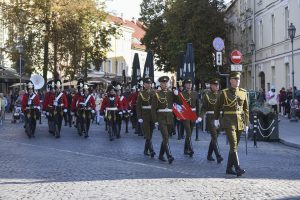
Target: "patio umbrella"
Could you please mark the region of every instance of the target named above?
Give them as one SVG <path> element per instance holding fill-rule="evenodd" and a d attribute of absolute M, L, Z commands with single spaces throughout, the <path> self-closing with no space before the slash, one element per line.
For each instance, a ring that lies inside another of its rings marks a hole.
<path fill-rule="evenodd" d="M 154 68 L 153 59 L 153 55 L 152 51 L 149 51 L 147 54 L 147 55 L 144 68 L 143 77 L 144 78 L 145 78 L 149 77 L 154 78 Z"/>
<path fill-rule="evenodd" d="M 193 79 L 194 81 L 195 77 L 195 68 L 194 53 L 192 43 L 188 43 L 187 45 L 187 49 L 186 51 L 184 67 L 183 71 L 184 77 L 189 77 Z"/>
<path fill-rule="evenodd" d="M 135 53 L 134 56 L 132 68 L 132 74 L 131 87 L 136 86 L 137 86 L 138 82 L 141 78 L 140 65 L 138 53 Z"/>

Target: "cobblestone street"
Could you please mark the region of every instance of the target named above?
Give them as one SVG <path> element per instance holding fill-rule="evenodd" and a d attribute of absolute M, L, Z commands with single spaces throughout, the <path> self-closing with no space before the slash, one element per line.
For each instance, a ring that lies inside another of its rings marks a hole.
<path fill-rule="evenodd" d="M 127 135 L 122 130 L 121 139 L 110 142 L 104 129 L 104 125 L 92 125 L 88 140 L 78 136 L 75 129 L 63 126 L 61 139 L 56 139 L 49 134 L 46 125 L 46 121 L 41 125 L 37 125 L 36 138 L 28 139 L 24 132 L 22 124 L 11 124 L 7 119 L 0 129 L 0 199 L 129 199 L 300 199 L 300 150 L 277 143 L 258 142 L 258 148 L 254 148 L 252 141 L 248 142 L 248 155 L 245 154 L 245 142 L 243 137 L 239 147 L 239 153 L 241 164 L 247 171 L 245 176 L 238 178 L 225 174 L 228 148 L 224 134 L 220 136 L 219 144 L 224 160 L 222 164 L 207 161 L 206 156 L 209 143 L 209 135 L 201 132 L 199 141 L 193 141 L 195 153 L 193 159 L 183 155 L 183 148 L 184 140 L 177 140 L 177 135 L 170 139 L 171 150 L 175 160 L 172 165 L 160 162 L 157 158 L 151 159 L 143 155 L 144 139 L 134 134 L 132 129 Z M 159 133 L 155 130 L 153 144 L 158 155 L 161 138 Z"/>

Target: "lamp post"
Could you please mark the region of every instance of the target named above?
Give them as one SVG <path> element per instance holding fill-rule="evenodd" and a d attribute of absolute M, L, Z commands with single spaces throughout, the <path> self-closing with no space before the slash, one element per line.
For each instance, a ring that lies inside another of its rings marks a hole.
<path fill-rule="evenodd" d="M 293 45 L 293 41 L 295 37 L 296 28 L 295 27 L 293 24 L 294 23 L 291 23 L 288 28 L 288 33 L 291 40 L 292 48 L 292 94 L 293 92 L 292 96 L 293 100 L 292 98 L 292 103 L 294 104 L 295 97 L 295 93 L 294 78 L 294 58 Z M 295 114 L 295 107 L 293 104 L 291 107 L 291 121 L 297 121 Z"/>
<path fill-rule="evenodd" d="M 16 48 L 18 49 L 19 55 L 19 66 L 20 80 L 20 92 L 22 88 L 22 86 L 21 88 L 22 76 L 22 55 L 24 48 L 22 44 L 20 43 Z"/>
<path fill-rule="evenodd" d="M 254 54 L 255 48 L 255 44 L 253 40 L 252 40 L 249 45 L 251 50 L 252 56 L 252 70 L 253 74 L 252 78 L 253 86 L 253 90 L 255 90 L 256 84 L 256 74 L 255 59 L 255 52 Z"/>

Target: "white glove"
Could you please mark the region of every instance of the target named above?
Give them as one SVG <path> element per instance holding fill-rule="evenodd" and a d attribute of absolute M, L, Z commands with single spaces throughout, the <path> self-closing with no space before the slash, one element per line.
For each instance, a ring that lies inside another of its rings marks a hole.
<path fill-rule="evenodd" d="M 74 112 L 71 112 L 71 115 L 74 116 Z"/>
<path fill-rule="evenodd" d="M 46 112 L 45 115 L 48 116 L 49 116 L 49 112 Z"/>
<path fill-rule="evenodd" d="M 200 123 L 202 120 L 201 116 L 200 118 L 199 116 L 196 121 L 196 123 Z"/>
<path fill-rule="evenodd" d="M 54 101 L 53 105 L 56 106 L 58 105 L 58 102 L 56 101 Z"/>
<path fill-rule="evenodd" d="M 95 111 L 96 110 L 91 110 L 91 114 L 92 112 L 94 115 Z"/>
<path fill-rule="evenodd" d="M 118 114 L 121 115 L 123 114 L 121 110 Z"/>
<path fill-rule="evenodd" d="M 178 90 L 176 90 L 178 89 L 174 90 L 174 93 L 177 97 L 178 93 Z"/>
<path fill-rule="evenodd" d="M 64 109 L 63 112 L 66 113 L 69 111 L 66 109 Z"/>
<path fill-rule="evenodd" d="M 219 120 L 214 120 L 214 123 L 215 127 L 219 127 L 220 125 L 220 124 Z"/>
<path fill-rule="evenodd" d="M 159 125 L 159 123 L 157 122 L 155 122 L 155 126 L 158 127 Z"/>
<path fill-rule="evenodd" d="M 103 119 L 104 118 L 101 114 L 99 117 L 99 119 Z"/>
<path fill-rule="evenodd" d="M 248 133 L 249 127 L 247 126 L 245 126 L 244 130 L 247 134 Z"/>
<path fill-rule="evenodd" d="M 126 113 L 126 110 L 123 110 L 123 113 Z"/>
<path fill-rule="evenodd" d="M 139 124 L 140 123 L 143 123 L 143 119 L 138 119 Z"/>

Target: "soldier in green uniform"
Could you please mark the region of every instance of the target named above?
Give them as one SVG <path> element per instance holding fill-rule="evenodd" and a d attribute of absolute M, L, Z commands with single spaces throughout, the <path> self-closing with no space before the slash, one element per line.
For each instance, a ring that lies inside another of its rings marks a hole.
<path fill-rule="evenodd" d="M 238 144 L 240 140 L 240 137 L 243 131 L 248 131 L 249 119 L 249 110 L 248 105 L 247 92 L 245 89 L 239 88 L 240 82 L 240 72 L 232 72 L 230 75 L 230 87 L 226 89 L 222 90 L 218 99 L 217 100 L 214 113 L 215 119 L 214 123 L 217 128 L 220 125 L 219 120 L 221 110 L 223 115 L 222 122 L 222 126 L 226 133 L 230 146 L 230 148 L 227 165 L 226 174 L 231 174 L 235 175 L 240 176 L 245 173 L 244 169 L 240 168 L 239 160 L 237 150 L 238 152 Z M 231 168 L 234 166 L 235 167 L 235 171 Z"/>
<path fill-rule="evenodd" d="M 204 93 L 203 96 L 203 102 L 200 113 L 201 119 L 205 117 L 206 117 L 206 121 L 208 132 L 209 132 L 211 136 L 211 140 L 209 146 L 207 157 L 207 160 L 211 161 L 215 161 L 216 160 L 212 157 L 212 153 L 215 152 L 217 163 L 221 163 L 223 160 L 219 150 L 217 140 L 219 132 L 219 131 L 214 125 L 214 110 L 217 99 L 218 98 L 220 93 L 219 90 L 219 80 L 217 79 L 212 79 L 210 82 L 210 90 Z"/>
<path fill-rule="evenodd" d="M 191 78 L 186 78 L 184 81 L 184 86 L 185 88 L 183 92 L 182 91 L 182 95 L 184 99 L 190 107 L 191 108 L 193 112 L 195 112 L 198 117 L 199 117 L 199 104 L 198 95 L 196 91 L 192 91 L 192 86 L 193 86 Z M 195 121 L 187 120 L 182 120 L 182 123 L 184 127 L 186 134 L 184 148 L 184 154 L 189 156 L 192 157 L 194 153 L 191 142 L 192 131 L 195 126 Z M 197 121 L 198 122 L 199 122 L 198 118 Z"/>
<path fill-rule="evenodd" d="M 178 138 L 178 140 L 184 139 L 184 128 L 181 120 L 180 120 L 175 117 L 174 120 L 177 130 Z M 177 88 L 179 92 L 182 92 L 184 89 L 183 84 L 184 80 L 181 78 L 179 78 L 177 82 Z"/>
<path fill-rule="evenodd" d="M 154 123 L 152 119 L 151 112 L 151 101 L 153 97 L 154 92 L 151 89 L 152 80 L 149 76 L 148 78 L 144 78 L 143 81 L 144 90 L 140 91 L 138 96 L 137 99 L 137 104 L 136 109 L 138 121 L 141 125 L 142 129 L 142 131 L 144 134 L 144 138 L 146 139 L 145 144 L 144 151 L 144 155 L 151 156 L 152 158 L 156 155 L 153 149 L 152 140 L 152 136 L 154 127 Z"/>
<path fill-rule="evenodd" d="M 168 85 L 169 77 L 165 76 L 163 76 L 159 78 L 159 79 L 161 90 L 156 92 L 153 96 L 152 105 L 151 103 L 152 118 L 155 123 L 156 126 L 159 126 L 159 129 L 162 135 L 163 141 L 162 140 L 159 156 L 159 160 L 163 161 L 167 161 L 164 157 L 164 153 L 166 153 L 168 160 L 169 164 L 173 163 L 174 158 L 171 154 L 169 144 L 169 133 L 173 125 L 174 121 L 172 109 L 174 101 L 175 102 L 180 104 L 180 101 L 178 95 L 178 91 L 176 90 L 175 89 L 174 93 L 168 90 Z"/>

